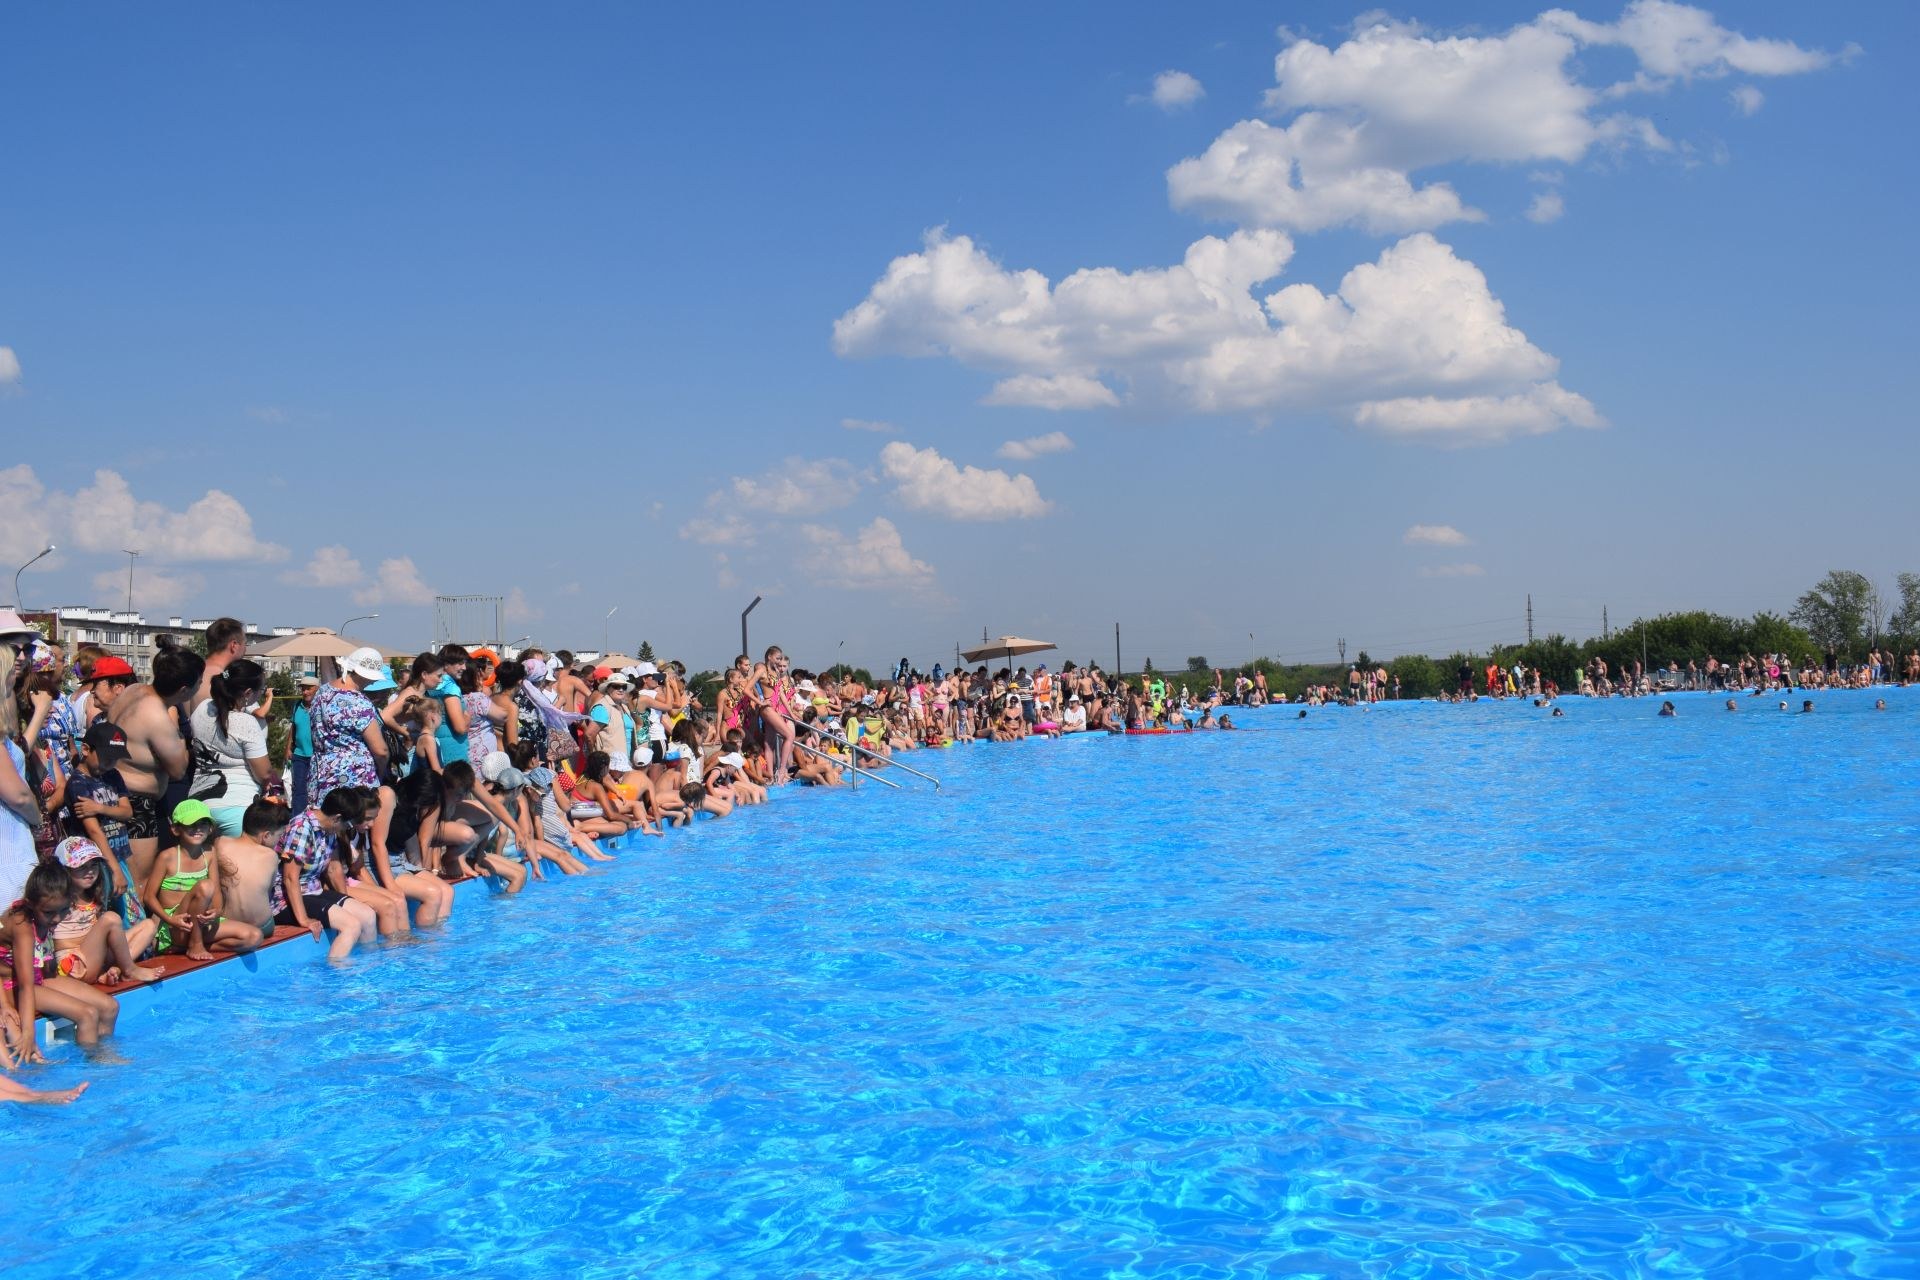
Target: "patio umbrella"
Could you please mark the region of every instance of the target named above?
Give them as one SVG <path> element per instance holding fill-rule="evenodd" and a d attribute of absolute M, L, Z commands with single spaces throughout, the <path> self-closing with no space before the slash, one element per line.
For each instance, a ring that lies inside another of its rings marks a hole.
<path fill-rule="evenodd" d="M 277 637 L 255 647 L 248 656 L 255 658 L 292 659 L 317 659 L 342 657 L 360 647 L 360 642 L 341 636 L 329 629 L 321 628 L 307 628 L 289 636 Z"/>
<path fill-rule="evenodd" d="M 1052 650 L 1058 647 L 1052 642 L 1004 635 L 995 640 L 984 642 L 978 647 L 964 651 L 961 656 L 966 663 L 979 663 L 997 657 L 1003 660 L 1032 653 Z"/>

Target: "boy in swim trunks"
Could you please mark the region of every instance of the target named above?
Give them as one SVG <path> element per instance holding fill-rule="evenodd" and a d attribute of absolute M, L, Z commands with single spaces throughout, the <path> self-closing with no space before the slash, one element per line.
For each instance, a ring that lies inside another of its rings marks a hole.
<path fill-rule="evenodd" d="M 223 892 L 219 875 L 213 874 L 212 849 L 216 828 L 210 811 L 202 801 L 190 798 L 177 805 L 170 818 L 176 846 L 156 860 L 144 890 L 145 903 L 159 923 L 154 940 L 154 954 L 184 953 L 190 960 L 211 960 L 210 946 L 220 945 L 231 951 L 249 950 L 263 942 L 263 931 L 255 926 L 223 917 Z"/>

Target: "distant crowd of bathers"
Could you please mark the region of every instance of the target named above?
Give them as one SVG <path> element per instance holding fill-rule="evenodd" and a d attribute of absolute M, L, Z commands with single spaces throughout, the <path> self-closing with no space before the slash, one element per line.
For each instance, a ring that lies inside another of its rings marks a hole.
<path fill-rule="evenodd" d="M 453 913 L 455 883 L 485 877 L 504 893 L 611 858 L 610 838 L 729 816 L 790 784 L 836 787 L 920 748 L 1096 733 L 1232 730 L 1229 707 L 1268 701 L 1264 672 L 1193 690 L 1156 675 L 1120 680 L 1089 664 L 921 672 L 903 660 L 890 679 L 871 682 L 795 668 L 779 647 L 736 659 L 705 699 L 689 689 L 683 663 L 642 661 L 611 667 L 561 651 L 445 645 L 396 664 L 370 646 L 340 656 L 333 679 L 303 676 L 279 716 L 267 667 L 246 655 L 243 623 L 220 617 L 205 628 L 204 650 L 164 643 L 143 680 L 125 658 L 93 644 L 62 653 L 16 615 L 0 616 L 0 841 L 0 1066 L 42 1062 L 35 1019 L 65 1019 L 82 1049 L 95 1053 L 117 1027 L 117 988 L 162 977 L 165 963 L 202 961 L 305 933 L 342 961 L 358 946 L 436 927 Z M 34 1090 L 0 1074 L 0 1101 L 70 1102 L 81 1090 Z"/>
<path fill-rule="evenodd" d="M 1843 662 L 1836 651 L 1828 650 L 1823 661 L 1807 656 L 1798 661 L 1786 653 L 1746 654 L 1728 663 L 1712 655 L 1680 665 L 1677 660 L 1649 669 L 1637 660 L 1615 672 L 1603 658 L 1594 656 L 1575 671 L 1576 693 L 1583 696 L 1649 696 L 1677 691 L 1767 691 L 1839 689 L 1862 689 L 1890 683 L 1920 683 L 1920 649 L 1913 649 L 1904 657 L 1874 645 L 1861 663 Z M 1483 669 L 1464 659 L 1457 667 L 1455 688 L 1440 695 L 1443 701 L 1471 700 L 1482 696 L 1544 698 L 1550 700 L 1562 692 L 1556 681 L 1519 661 L 1506 665 L 1490 661 Z"/>

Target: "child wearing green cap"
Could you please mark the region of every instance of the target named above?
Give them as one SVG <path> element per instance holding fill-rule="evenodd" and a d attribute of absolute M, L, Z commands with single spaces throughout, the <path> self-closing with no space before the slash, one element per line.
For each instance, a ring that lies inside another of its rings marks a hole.
<path fill-rule="evenodd" d="M 211 960 L 211 947 L 217 945 L 233 951 L 251 950 L 265 939 L 262 930 L 241 921 L 223 917 L 223 890 L 211 856 L 217 826 L 205 802 L 189 798 L 174 808 L 171 823 L 177 846 L 157 859 L 144 888 L 144 900 L 159 924 L 154 940 L 155 954 L 184 953 L 190 960 Z"/>

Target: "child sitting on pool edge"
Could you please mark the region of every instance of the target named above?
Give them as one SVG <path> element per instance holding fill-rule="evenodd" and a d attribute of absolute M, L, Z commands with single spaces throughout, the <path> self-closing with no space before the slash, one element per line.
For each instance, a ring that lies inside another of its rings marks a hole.
<path fill-rule="evenodd" d="M 263 941 L 262 931 L 255 926 L 223 917 L 224 896 L 219 875 L 214 874 L 212 847 L 216 828 L 211 812 L 203 801 L 189 798 L 175 807 L 170 822 L 177 843 L 170 856 L 162 853 L 153 866 L 142 898 L 159 923 L 154 939 L 155 954 L 183 953 L 191 960 L 209 960 L 214 944 L 232 951 L 251 950 Z"/>

